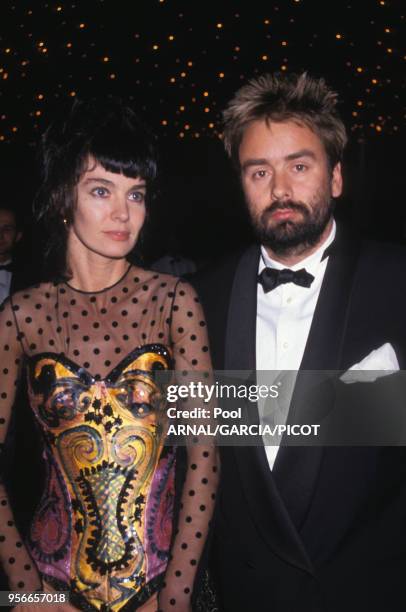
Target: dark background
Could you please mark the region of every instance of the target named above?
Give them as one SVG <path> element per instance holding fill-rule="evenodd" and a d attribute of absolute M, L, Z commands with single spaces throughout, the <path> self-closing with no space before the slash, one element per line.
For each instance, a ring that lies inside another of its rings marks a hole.
<path fill-rule="evenodd" d="M 350 140 L 345 166 L 346 188 L 336 213 L 367 234 L 380 239 L 406 242 L 404 145 L 406 109 L 405 88 L 405 3 L 393 0 L 345 0 L 322 2 L 315 0 L 291 0 L 260 2 L 250 1 L 192 2 L 185 0 L 139 0 L 135 2 L 96 0 L 69 2 L 16 1 L 2 0 L 0 10 L 0 165 L 3 200 L 19 209 L 26 225 L 24 252 L 34 262 L 42 253 L 42 238 L 32 233 L 31 204 L 37 186 L 36 153 L 39 136 L 60 104 L 73 97 L 120 95 L 135 107 L 157 134 L 161 155 L 161 191 L 152 219 L 152 234 L 146 249 L 147 262 L 169 252 L 205 262 L 251 239 L 237 180 L 221 147 L 221 110 L 239 86 L 261 72 L 306 70 L 325 79 L 340 93 L 340 108 L 349 128 Z"/>
<path fill-rule="evenodd" d="M 15 207 L 26 227 L 19 255 L 37 274 L 43 249 L 43 236 L 35 231 L 31 211 L 33 197 L 38 185 L 36 154 L 40 135 L 61 103 L 77 97 L 119 95 L 136 108 L 158 136 L 161 157 L 161 190 L 152 218 L 151 237 L 146 250 L 146 261 L 152 261 L 166 253 L 178 254 L 202 263 L 247 242 L 251 236 L 237 180 L 223 151 L 221 139 L 221 111 L 234 92 L 250 78 L 264 72 L 306 70 L 325 79 L 340 93 L 340 108 L 349 129 L 350 138 L 345 167 L 346 186 L 336 214 L 374 238 L 406 243 L 405 158 L 405 25 L 406 3 L 396 0 L 291 0 L 198 2 L 191 0 L 86 0 L 45 2 L 41 0 L 0 0 L 0 157 L 1 203 Z M 12 482 L 25 484 L 21 515 L 17 517 L 23 533 L 29 521 L 39 493 L 24 464 L 12 465 Z M 28 442 L 23 447 L 33 474 L 39 471 L 37 456 Z M 18 401 L 19 409 L 26 411 L 13 424 L 28 429 L 26 401 Z"/>

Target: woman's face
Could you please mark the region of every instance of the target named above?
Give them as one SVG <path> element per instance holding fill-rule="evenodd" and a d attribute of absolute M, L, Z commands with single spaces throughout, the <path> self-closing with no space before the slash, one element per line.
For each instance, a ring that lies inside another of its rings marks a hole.
<path fill-rule="evenodd" d="M 146 212 L 145 200 L 146 194 L 146 181 L 141 178 L 132 178 L 105 170 L 102 165 L 90 157 L 87 169 L 81 177 L 77 186 L 77 200 L 72 223 L 69 228 L 68 248 L 83 248 L 103 257 L 117 259 L 123 258 L 133 249 L 145 220 Z"/>

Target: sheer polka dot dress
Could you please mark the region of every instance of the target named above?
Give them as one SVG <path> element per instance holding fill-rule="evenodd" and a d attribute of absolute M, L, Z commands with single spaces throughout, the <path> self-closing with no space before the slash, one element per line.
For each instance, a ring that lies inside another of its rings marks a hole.
<path fill-rule="evenodd" d="M 85 292 L 74 289 L 69 283 L 44 284 L 17 294 L 1 307 L 0 322 L 2 332 L 1 355 L 0 431 L 4 442 L 13 402 L 16 382 L 22 373 L 22 362 L 28 382 L 30 404 L 42 435 L 47 468 L 47 477 L 41 501 L 33 519 L 28 541 L 23 544 L 16 529 L 5 489 L 1 488 L 0 513 L 0 556 L 12 589 L 25 591 L 38 589 L 43 582 L 53 589 L 71 591 L 71 603 L 81 610 L 134 610 L 158 590 L 160 610 L 189 611 L 194 579 L 212 515 L 218 478 L 217 457 L 214 447 L 197 445 L 188 448 L 188 468 L 182 493 L 178 523 L 174 529 L 173 510 L 176 492 L 175 479 L 176 449 L 166 445 L 164 374 L 173 371 L 210 371 L 211 367 L 204 316 L 196 295 L 189 285 L 173 277 L 130 267 L 122 279 L 114 285 L 98 292 Z"/>

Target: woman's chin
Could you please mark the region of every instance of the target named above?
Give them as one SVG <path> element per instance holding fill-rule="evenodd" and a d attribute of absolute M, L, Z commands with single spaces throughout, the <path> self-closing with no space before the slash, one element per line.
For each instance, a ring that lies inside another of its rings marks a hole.
<path fill-rule="evenodd" d="M 103 248 L 94 249 L 94 252 L 98 254 L 103 258 L 120 260 L 118 259 L 125 259 L 134 248 L 135 244 L 127 242 L 126 244 L 120 243 L 122 244 L 108 245 L 103 245 Z"/>

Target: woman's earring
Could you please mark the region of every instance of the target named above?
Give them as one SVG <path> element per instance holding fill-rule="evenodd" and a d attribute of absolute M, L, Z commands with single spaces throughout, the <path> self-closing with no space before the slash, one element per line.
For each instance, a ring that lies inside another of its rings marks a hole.
<path fill-rule="evenodd" d="M 68 224 L 68 220 L 65 218 L 63 218 L 63 222 L 66 227 Z"/>

